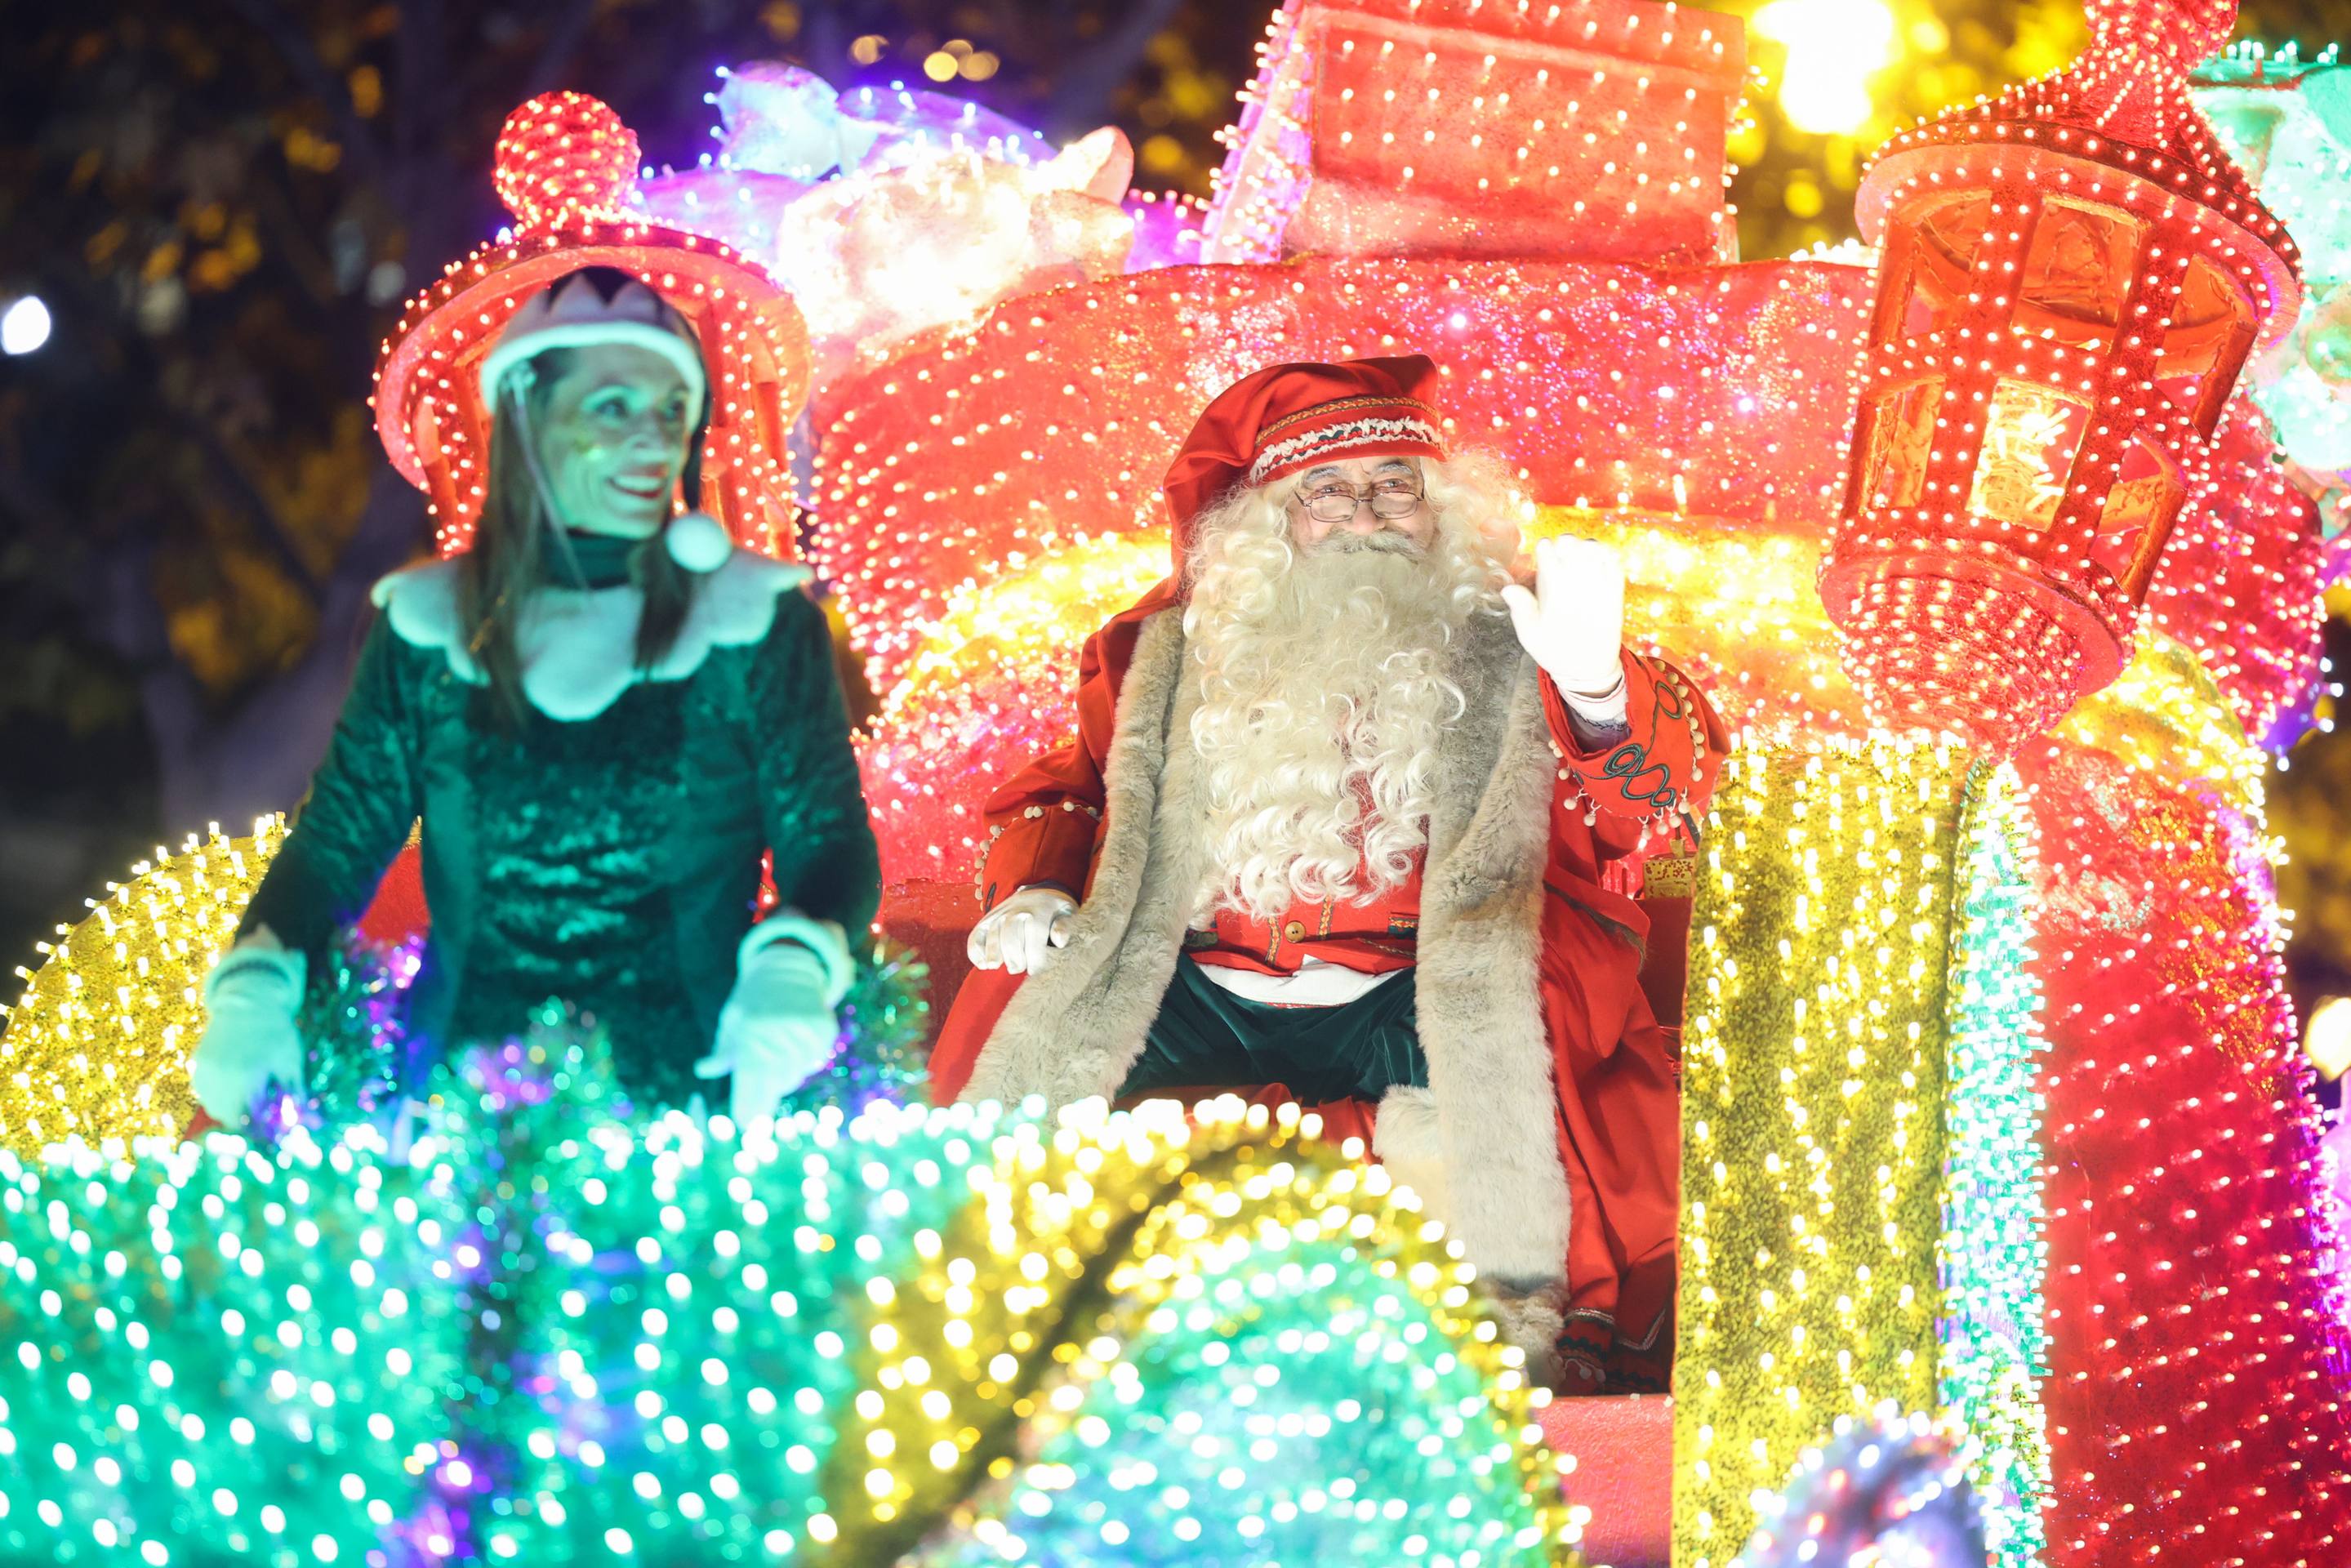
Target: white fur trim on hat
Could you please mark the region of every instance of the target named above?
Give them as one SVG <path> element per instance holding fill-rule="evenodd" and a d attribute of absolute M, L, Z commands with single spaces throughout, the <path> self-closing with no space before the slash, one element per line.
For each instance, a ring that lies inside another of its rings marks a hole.
<path fill-rule="evenodd" d="M 705 513 L 695 511 L 674 516 L 664 528 L 663 544 L 673 561 L 684 570 L 697 574 L 707 574 L 725 563 L 732 552 L 732 541 L 723 526 Z"/>
<path fill-rule="evenodd" d="M 707 374 L 698 347 L 684 331 L 684 318 L 646 284 L 633 280 L 606 301 L 591 282 L 576 273 L 556 281 L 527 302 L 511 318 L 479 367 L 479 384 L 484 403 L 496 405 L 499 386 L 510 371 L 549 350 L 611 343 L 638 346 L 662 356 L 678 371 L 697 407 L 707 385 Z"/>
<path fill-rule="evenodd" d="M 532 706 L 551 718 L 570 723 L 595 717 L 639 680 L 677 681 L 694 674 L 714 647 L 750 645 L 764 639 L 772 626 L 778 595 L 810 580 L 810 570 L 736 549 L 716 570 L 698 582 L 684 622 L 669 652 L 649 671 L 636 666 L 635 636 L 643 604 L 643 591 L 632 583 L 591 591 L 544 586 L 528 593 L 516 628 L 523 695 Z M 439 650 L 458 679 L 484 685 L 488 678 L 469 652 L 467 632 L 457 616 L 457 562 L 440 561 L 395 572 L 377 584 L 371 596 L 384 611 L 394 633 L 413 646 Z"/>

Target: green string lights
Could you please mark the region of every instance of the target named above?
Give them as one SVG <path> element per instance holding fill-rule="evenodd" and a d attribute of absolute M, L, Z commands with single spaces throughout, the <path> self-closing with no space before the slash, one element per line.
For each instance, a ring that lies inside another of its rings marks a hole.
<path fill-rule="evenodd" d="M 2041 1512 L 2053 1481 L 2040 1389 L 2048 1373 L 2042 1287 L 2047 1251 L 2041 1176 L 2041 1095 L 2035 1084 L 2035 1058 L 2043 1050 L 2040 988 L 2030 972 L 2034 834 L 2011 768 L 1977 773 L 1963 831 L 1966 858 L 1961 926 L 1953 947 L 1949 1061 L 1947 1208 L 1943 1243 L 1946 1314 L 1940 1373 L 1941 1408 L 1975 1439 L 1969 1474 L 1984 1503 L 1986 1538 L 1999 1568 L 2035 1568 L 2046 1544 Z"/>
<path fill-rule="evenodd" d="M 1371 1561 L 1459 1568 L 1567 1562 L 1575 1532 L 1518 1352 L 1502 1344 L 1462 1262 L 1384 1177 L 1238 1100 L 1040 1119 L 1015 1112 L 873 1104 L 852 1120 L 830 1108 L 739 1134 L 723 1118 L 632 1114 L 613 1092 L 604 1045 L 550 1011 L 528 1036 L 440 1068 L 418 1132 L 402 1150 L 372 1126 L 290 1129 L 274 1149 L 221 1134 L 195 1145 L 71 1145 L 36 1166 L 0 1154 L 0 1559 L 166 1568 L 223 1560 L 416 1568 L 463 1562 L 880 1563 Z"/>

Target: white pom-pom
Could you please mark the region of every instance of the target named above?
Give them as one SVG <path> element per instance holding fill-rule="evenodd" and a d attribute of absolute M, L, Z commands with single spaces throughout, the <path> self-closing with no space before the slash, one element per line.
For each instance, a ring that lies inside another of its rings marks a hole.
<path fill-rule="evenodd" d="M 713 572 L 726 560 L 734 546 L 725 528 L 706 514 L 695 510 L 672 517 L 664 529 L 664 545 L 673 560 L 684 570 L 696 573 Z"/>

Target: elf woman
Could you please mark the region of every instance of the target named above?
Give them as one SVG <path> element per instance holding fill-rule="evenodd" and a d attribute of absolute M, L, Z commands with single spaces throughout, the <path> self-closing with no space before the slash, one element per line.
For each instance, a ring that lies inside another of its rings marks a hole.
<path fill-rule="evenodd" d="M 298 1087 L 304 1051 L 296 1021 L 308 967 L 365 906 L 418 821 L 432 930 L 409 1003 L 409 1035 L 430 1052 L 521 1031 L 532 1008 L 556 998 L 576 1005 L 607 1030 L 621 1085 L 643 1102 L 680 1103 L 709 1080 L 731 1076 L 730 1110 L 738 1121 L 767 1115 L 831 1053 L 839 1005 L 878 900 L 878 863 L 823 613 L 799 588 L 807 570 L 733 548 L 716 521 L 678 506 L 696 496 L 711 377 L 691 328 L 657 293 L 625 273 L 592 266 L 559 279 L 517 311 L 479 368 L 482 398 L 494 413 L 484 502 L 472 547 L 455 558 L 394 573 L 373 591 L 380 611 L 328 752 L 296 821 L 205 987 L 208 1024 L 190 1066 L 193 1089 L 210 1115 L 235 1126 L 268 1083 Z M 777 909 L 754 924 L 761 851 L 772 852 Z"/>

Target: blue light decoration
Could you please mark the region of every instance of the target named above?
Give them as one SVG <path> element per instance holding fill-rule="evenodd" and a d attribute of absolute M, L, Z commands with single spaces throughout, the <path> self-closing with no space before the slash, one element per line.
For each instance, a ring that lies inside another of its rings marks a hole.
<path fill-rule="evenodd" d="M 1969 1479 L 1965 1444 L 1956 1448 L 1924 1414 L 1900 1415 L 1896 1406 L 1884 1405 L 1867 1419 L 1840 1416 L 1828 1447 L 1805 1450 L 1787 1490 L 1763 1503 L 1763 1521 L 1730 1568 L 1975 1568 L 1988 1560 L 1985 1535 Z"/>

